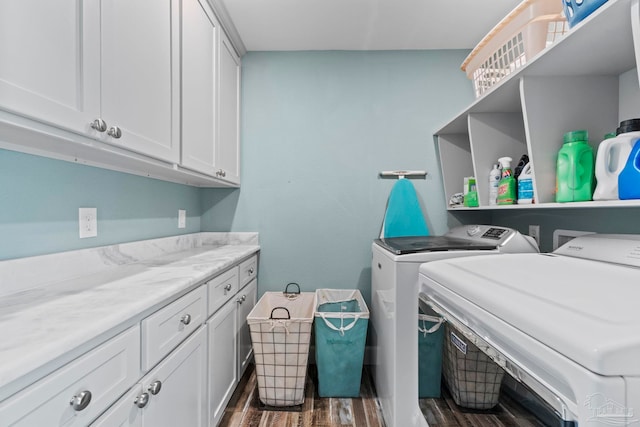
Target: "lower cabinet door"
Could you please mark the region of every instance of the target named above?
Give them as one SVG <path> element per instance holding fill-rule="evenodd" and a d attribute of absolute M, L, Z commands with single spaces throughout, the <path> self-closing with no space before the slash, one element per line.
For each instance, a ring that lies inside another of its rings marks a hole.
<path fill-rule="evenodd" d="M 225 407 L 229 400 L 237 384 L 236 367 L 237 354 L 236 347 L 236 330 L 237 303 L 235 297 L 217 311 L 207 323 L 209 355 L 208 363 L 209 371 L 208 377 L 209 385 L 209 419 L 211 427 L 217 425 L 223 415 Z"/>
<path fill-rule="evenodd" d="M 135 404 L 146 398 L 143 395 L 141 384 L 137 384 L 92 424 L 91 427 L 142 427 L 142 410 Z"/>
<path fill-rule="evenodd" d="M 206 416 L 206 327 L 203 326 L 163 360 L 115 404 L 93 423 L 91 427 L 175 427 L 179 426 L 198 427 L 208 426 Z"/>
<path fill-rule="evenodd" d="M 238 335 L 238 371 L 237 375 L 239 381 L 244 373 L 253 355 L 251 338 L 249 326 L 247 322 L 247 317 L 256 304 L 257 300 L 257 280 L 254 279 L 244 288 L 238 293 L 239 301 L 237 320 Z"/>
<path fill-rule="evenodd" d="M 206 418 L 206 374 L 207 370 L 206 361 L 206 328 L 202 327 L 190 337 L 142 379 L 142 391 L 149 393 L 148 403 L 143 409 L 143 427 L 169 427 L 184 426 L 203 427 L 207 425 Z"/>

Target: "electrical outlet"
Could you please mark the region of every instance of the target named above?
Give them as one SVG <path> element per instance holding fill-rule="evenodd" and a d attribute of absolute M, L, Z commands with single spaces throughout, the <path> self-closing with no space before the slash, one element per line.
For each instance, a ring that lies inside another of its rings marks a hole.
<path fill-rule="evenodd" d="M 178 228 L 185 228 L 186 226 L 186 210 L 184 210 L 180 209 L 178 212 Z"/>
<path fill-rule="evenodd" d="M 97 208 L 79 208 L 79 238 L 97 237 Z"/>
<path fill-rule="evenodd" d="M 529 236 L 533 237 L 539 246 L 540 246 L 540 226 L 538 225 L 529 225 Z"/>

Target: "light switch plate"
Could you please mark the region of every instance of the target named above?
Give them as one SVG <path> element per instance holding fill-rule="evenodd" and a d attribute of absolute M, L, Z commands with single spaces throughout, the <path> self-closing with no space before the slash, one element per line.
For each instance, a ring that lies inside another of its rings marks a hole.
<path fill-rule="evenodd" d="M 178 228 L 185 228 L 186 226 L 186 210 L 184 210 L 180 209 L 178 212 Z"/>
<path fill-rule="evenodd" d="M 97 208 L 79 208 L 79 238 L 97 237 Z"/>

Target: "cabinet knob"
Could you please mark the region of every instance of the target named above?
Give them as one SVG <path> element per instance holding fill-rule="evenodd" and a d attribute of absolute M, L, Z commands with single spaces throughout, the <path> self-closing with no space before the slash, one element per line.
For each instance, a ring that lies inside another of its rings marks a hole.
<path fill-rule="evenodd" d="M 81 411 L 85 409 L 89 404 L 91 400 L 92 395 L 90 391 L 86 390 L 72 397 L 70 404 L 75 411 Z"/>
<path fill-rule="evenodd" d="M 226 177 L 226 171 L 222 170 L 221 169 L 221 173 L 223 177 Z"/>
<path fill-rule="evenodd" d="M 152 395 L 157 395 L 160 391 L 162 387 L 162 385 L 161 381 L 157 380 L 155 381 L 149 385 L 148 390 Z"/>
<path fill-rule="evenodd" d="M 242 304 L 246 299 L 246 295 L 243 295 L 237 299 L 237 302 L 238 304 Z"/>
<path fill-rule="evenodd" d="M 95 130 L 99 132 L 103 132 L 107 130 L 107 125 L 105 121 L 103 119 L 97 118 L 92 122 L 90 126 Z"/>
<path fill-rule="evenodd" d="M 118 139 L 122 136 L 122 132 L 120 128 L 116 126 L 111 126 L 107 132 L 108 135 L 116 139 Z"/>
<path fill-rule="evenodd" d="M 135 398 L 134 403 L 138 408 L 143 408 L 147 405 L 149 401 L 149 397 L 150 397 L 148 393 L 143 393 L 140 395 Z"/>
<path fill-rule="evenodd" d="M 185 325 L 189 325 L 191 321 L 191 316 L 190 314 L 186 314 L 181 317 L 180 322 L 184 324 Z"/>
<path fill-rule="evenodd" d="M 248 272 L 250 275 L 254 273 L 254 271 L 255 271 L 253 267 L 249 268 Z"/>
<path fill-rule="evenodd" d="M 230 291 L 232 287 L 232 285 L 231 284 L 227 284 L 224 288 L 225 291 Z"/>

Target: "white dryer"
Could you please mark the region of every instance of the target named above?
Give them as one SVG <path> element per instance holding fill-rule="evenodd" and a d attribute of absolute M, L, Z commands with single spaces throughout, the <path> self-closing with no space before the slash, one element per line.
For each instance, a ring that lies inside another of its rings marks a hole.
<path fill-rule="evenodd" d="M 371 335 L 374 348 L 374 382 L 387 427 L 403 427 L 428 426 L 418 406 L 418 271 L 420 264 L 437 260 L 476 255 L 491 255 L 514 252 L 538 252 L 538 247 L 533 239 L 509 228 L 485 225 L 470 225 L 453 228 L 443 236 L 384 238 L 375 240 L 372 246 L 372 284 Z"/>
<path fill-rule="evenodd" d="M 494 258 L 478 257 L 434 262 L 420 266 L 420 297 L 442 315 L 516 379 L 529 387 L 562 425 L 597 426 L 638 426 L 640 420 L 640 235 L 601 235 L 593 234 L 576 238 L 549 254 L 509 254 Z"/>

